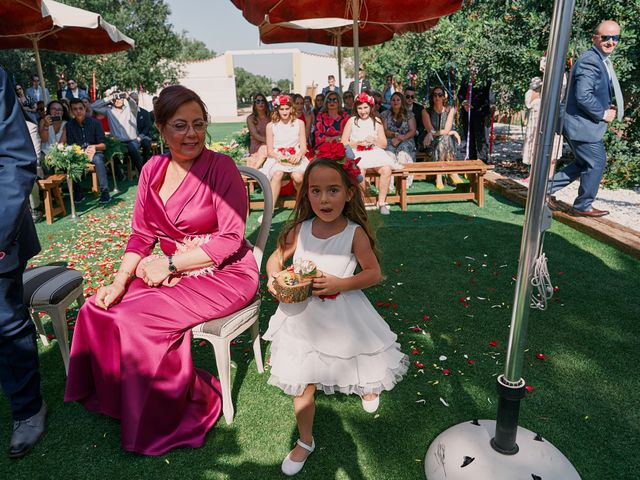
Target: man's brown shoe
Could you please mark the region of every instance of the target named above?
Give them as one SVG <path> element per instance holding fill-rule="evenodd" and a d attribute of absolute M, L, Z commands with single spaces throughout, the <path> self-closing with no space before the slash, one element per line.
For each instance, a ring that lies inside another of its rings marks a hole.
<path fill-rule="evenodd" d="M 594 208 L 588 211 L 584 211 L 573 208 L 571 208 L 568 213 L 573 216 L 597 217 L 602 217 L 609 214 L 610 212 L 605 210 L 601 210 Z"/>

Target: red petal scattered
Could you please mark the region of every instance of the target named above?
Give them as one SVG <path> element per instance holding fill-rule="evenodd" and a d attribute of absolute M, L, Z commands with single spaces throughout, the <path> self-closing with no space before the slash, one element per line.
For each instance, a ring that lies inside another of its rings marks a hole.
<path fill-rule="evenodd" d="M 553 286 L 553 292 L 556 293 L 559 291 L 559 287 L 555 286 L 554 288 Z"/>
<path fill-rule="evenodd" d="M 543 353 L 537 353 L 536 356 L 537 359 L 540 360 L 545 360 L 546 357 L 545 356 Z"/>
<path fill-rule="evenodd" d="M 463 303 L 466 302 L 466 298 L 464 297 L 459 297 L 459 301 Z"/>
<path fill-rule="evenodd" d="M 530 393 L 534 391 L 535 387 L 531 385 L 526 385 L 525 388 L 527 391 L 528 392 Z"/>
<path fill-rule="evenodd" d="M 470 365 L 474 365 L 476 363 L 475 360 L 471 359 L 470 359 L 466 362 Z"/>
<path fill-rule="evenodd" d="M 51 340 L 55 339 L 55 335 L 53 333 L 49 333 L 48 335 L 47 333 L 47 339 L 50 340 Z"/>
<path fill-rule="evenodd" d="M 247 347 L 246 347 L 245 348 L 244 347 L 242 351 L 243 353 L 247 353 L 251 350 Z"/>
<path fill-rule="evenodd" d="M 421 369 L 425 367 L 426 366 L 422 363 L 418 361 L 417 362 L 416 360 L 415 365 L 418 369 Z"/>
<path fill-rule="evenodd" d="M 448 376 L 449 374 L 450 376 L 450 370 L 448 369 L 443 369 L 442 372 L 443 374 Z"/>
<path fill-rule="evenodd" d="M 417 327 L 412 327 L 410 330 L 413 332 L 421 332 L 422 330 L 421 328 Z"/>
<path fill-rule="evenodd" d="M 429 321 L 430 319 L 429 315 L 424 314 L 426 315 L 423 316 L 423 320 L 425 321 Z"/>
<path fill-rule="evenodd" d="M 399 304 L 395 303 L 391 305 L 393 306 L 392 307 L 393 309 L 397 309 L 398 305 Z"/>
<path fill-rule="evenodd" d="M 414 355 L 418 355 L 422 352 L 420 350 L 414 347 L 413 349 L 412 347 L 411 354 Z"/>
<path fill-rule="evenodd" d="M 207 343 L 203 340 L 204 341 L 201 341 L 197 344 L 201 347 L 205 346 L 206 344 Z"/>
<path fill-rule="evenodd" d="M 496 340 L 492 340 L 488 342 L 491 347 L 497 347 L 497 343 L 498 344 Z"/>

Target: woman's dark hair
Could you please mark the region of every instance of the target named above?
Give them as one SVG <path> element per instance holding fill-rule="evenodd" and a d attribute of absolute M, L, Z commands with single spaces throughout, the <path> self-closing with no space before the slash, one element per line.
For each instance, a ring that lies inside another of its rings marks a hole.
<path fill-rule="evenodd" d="M 369 222 L 364 203 L 364 194 L 360 185 L 353 185 L 348 176 L 346 171 L 341 164 L 334 160 L 325 158 L 317 158 L 309 164 L 304 173 L 302 184 L 297 194 L 295 207 L 287 223 L 283 229 L 277 241 L 277 247 L 280 252 L 281 258 L 286 246 L 286 239 L 289 233 L 297 227 L 301 223 L 315 216 L 308 196 L 309 184 L 309 178 L 312 171 L 319 167 L 331 168 L 339 173 L 343 184 L 345 188 L 353 191 L 352 199 L 346 202 L 342 214 L 349 219 L 361 226 L 369 239 L 371 247 L 375 255 L 379 260 L 379 253 L 376 247 L 376 243 L 373 230 Z"/>
<path fill-rule="evenodd" d="M 182 105 L 191 102 L 196 102 L 202 110 L 203 118 L 207 122 L 208 116 L 206 107 L 204 103 L 197 93 L 181 85 L 172 85 L 162 89 L 153 110 L 155 118 L 156 124 L 160 126 L 166 125 L 169 120 Z"/>
<path fill-rule="evenodd" d="M 254 96 L 252 104 L 252 123 L 257 126 L 258 124 L 258 114 L 256 106 L 256 100 L 261 97 L 264 102 L 265 108 L 265 114 L 269 119 L 269 113 L 267 108 L 267 103 L 266 96 L 261 93 L 256 93 Z"/>

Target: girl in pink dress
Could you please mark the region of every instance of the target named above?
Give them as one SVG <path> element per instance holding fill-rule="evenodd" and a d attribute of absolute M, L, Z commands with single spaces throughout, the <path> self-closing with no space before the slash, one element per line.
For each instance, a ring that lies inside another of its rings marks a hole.
<path fill-rule="evenodd" d="M 248 304 L 257 292 L 258 270 L 250 248 L 244 238 L 247 204 L 246 191 L 240 174 L 231 158 L 203 148 L 207 126 L 206 108 L 197 94 L 181 86 L 171 86 L 162 90 L 154 111 L 158 127 L 169 148 L 169 155 L 152 157 L 141 171 L 130 237 L 121 265 L 112 284 L 100 288 L 80 310 L 74 332 L 65 401 L 78 401 L 89 409 L 121 420 L 121 442 L 123 449 L 147 455 L 161 455 L 176 447 L 199 447 L 220 415 L 221 403 L 219 381 L 207 372 L 193 368 L 191 356 L 191 328 L 202 322 L 227 315 Z M 150 254 L 158 242 L 163 254 L 141 261 Z M 183 248 L 184 243 L 200 245 L 190 249 Z"/>

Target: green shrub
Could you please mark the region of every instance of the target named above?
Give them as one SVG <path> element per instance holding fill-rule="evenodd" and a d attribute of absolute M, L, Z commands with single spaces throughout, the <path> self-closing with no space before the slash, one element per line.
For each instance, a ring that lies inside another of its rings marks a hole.
<path fill-rule="evenodd" d="M 624 128 L 625 127 L 608 129 L 604 139 L 607 153 L 607 165 L 603 177 L 603 182 L 607 189 L 632 188 L 640 186 L 640 141 L 636 140 L 632 140 L 626 136 Z"/>

